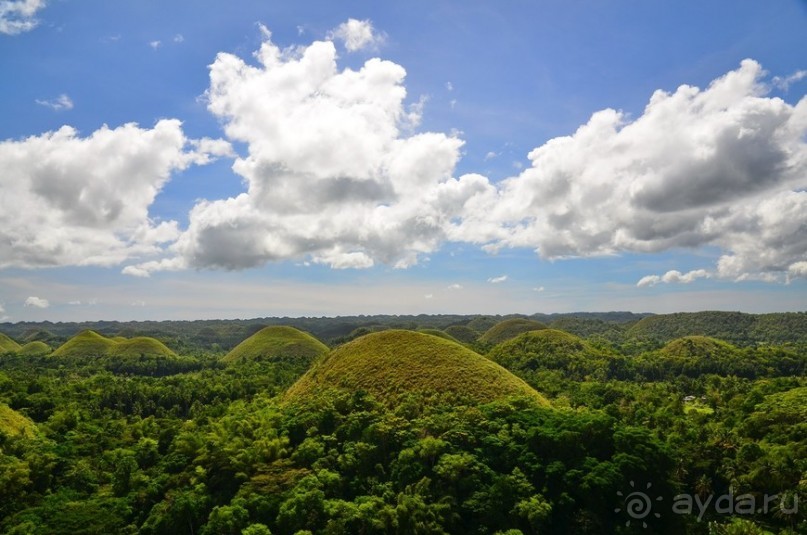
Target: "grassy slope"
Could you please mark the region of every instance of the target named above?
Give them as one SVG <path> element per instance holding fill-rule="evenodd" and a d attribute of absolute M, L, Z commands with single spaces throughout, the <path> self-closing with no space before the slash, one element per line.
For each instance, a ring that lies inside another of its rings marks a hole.
<path fill-rule="evenodd" d="M 479 338 L 479 341 L 488 344 L 498 344 L 511 339 L 523 333 L 548 328 L 543 323 L 533 320 L 522 318 L 515 318 L 500 322 L 489 329 Z"/>
<path fill-rule="evenodd" d="M 19 355 L 36 356 L 44 355 L 49 354 L 53 349 L 45 343 L 41 341 L 32 341 L 22 346 L 18 353 Z"/>
<path fill-rule="evenodd" d="M 640 320 L 626 332 L 627 337 L 655 341 L 663 343 L 686 336 L 699 335 L 716 338 L 730 342 L 736 345 L 752 345 L 756 342 L 782 343 L 789 342 L 807 342 L 807 313 L 790 313 L 757 315 L 734 312 L 706 311 L 708 312 L 679 313 L 651 316 Z"/>
<path fill-rule="evenodd" d="M 447 327 L 443 331 L 462 343 L 470 344 L 475 342 L 480 337 L 480 333 L 464 325 L 455 325 Z"/>
<path fill-rule="evenodd" d="M 440 394 L 454 394 L 483 402 L 506 396 L 528 396 L 543 404 L 549 403 L 543 397 L 518 378 L 497 364 L 454 342 L 414 331 L 389 330 L 364 336 L 338 348 L 317 364 L 289 389 L 286 398 L 293 401 L 332 388 L 354 391 L 367 391 L 383 401 L 393 403 L 399 396 L 413 391 Z"/>
<path fill-rule="evenodd" d="M 21 347 L 18 343 L 6 335 L 0 332 L 0 353 L 15 352 L 19 351 Z"/>
<path fill-rule="evenodd" d="M 86 330 L 79 333 L 57 348 L 52 354 L 54 357 L 67 356 L 97 356 L 106 355 L 115 342 L 91 330 Z"/>
<path fill-rule="evenodd" d="M 36 429 L 35 425 L 31 420 L 4 404 L 0 403 L 0 433 L 13 436 L 23 435 L 27 437 L 32 437 L 35 433 Z"/>
<path fill-rule="evenodd" d="M 229 363 L 268 359 L 296 361 L 302 361 L 309 364 L 328 352 L 329 348 L 312 336 L 292 327 L 282 326 L 270 326 L 262 329 L 239 344 L 223 357 L 221 361 Z"/>
<path fill-rule="evenodd" d="M 734 346 L 726 342 L 712 338 L 703 336 L 687 336 L 671 341 L 660 350 L 662 354 L 669 357 L 682 358 L 733 358 L 738 356 L 738 349 Z"/>
<path fill-rule="evenodd" d="M 137 337 L 132 339 L 118 338 L 110 339 L 90 330 L 85 330 L 73 337 L 52 352 L 52 356 L 57 357 L 111 356 L 120 357 L 137 357 L 141 355 L 174 357 L 176 354 L 159 341 L 149 337 Z"/>
<path fill-rule="evenodd" d="M 591 368 L 593 364 L 605 362 L 608 358 L 579 337 L 562 331 L 551 329 L 526 332 L 493 348 L 488 356 L 494 361 L 514 372 L 526 371 L 542 368 L 558 369 L 562 368 L 571 370 Z"/>
<path fill-rule="evenodd" d="M 496 325 L 500 320 L 496 318 L 487 316 L 481 316 L 473 319 L 469 321 L 466 325 L 469 328 L 475 331 L 482 333 L 486 331 Z"/>
<path fill-rule="evenodd" d="M 122 337 L 115 337 L 115 345 L 111 347 L 108 354 L 111 356 L 124 357 L 137 357 L 141 355 L 174 357 L 177 355 L 161 342 L 151 337 L 137 337 L 130 339 L 117 340 Z"/>
<path fill-rule="evenodd" d="M 418 332 L 435 336 L 457 343 L 463 343 L 458 340 L 446 332 L 438 329 L 425 328 L 421 328 L 416 331 Z"/>

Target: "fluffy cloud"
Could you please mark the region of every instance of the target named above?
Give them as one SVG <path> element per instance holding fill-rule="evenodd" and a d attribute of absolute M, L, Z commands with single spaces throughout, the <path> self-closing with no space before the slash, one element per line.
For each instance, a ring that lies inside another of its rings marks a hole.
<path fill-rule="evenodd" d="M 231 167 L 243 180 L 245 192 L 230 198 L 199 201 L 190 212 L 188 228 L 150 219 L 148 209 L 172 173 L 232 151 L 224 141 L 186 139 L 177 120 L 163 120 L 149 130 L 130 124 L 115 129 L 103 128 L 83 139 L 70 127 L 22 140 L 0 142 L 0 188 L 0 266 L 109 265 L 128 263 L 123 273 L 142 277 L 156 271 L 196 268 L 242 269 L 291 258 L 338 268 L 366 268 L 381 263 L 397 267 L 409 267 L 447 241 L 477 243 L 490 253 L 507 247 L 529 247 L 546 259 L 659 251 L 710 246 L 722 251 L 718 262 L 710 269 L 649 275 L 638 284 L 687 283 L 706 277 L 789 281 L 807 274 L 807 96 L 794 105 L 770 96 L 762 67 L 750 59 L 703 89 L 685 85 L 672 92 L 657 91 L 636 119 L 612 109 L 597 112 L 572 135 L 553 139 L 529 153 L 530 167 L 495 185 L 479 174 L 453 176 L 463 143 L 456 134 L 414 133 L 423 104 L 407 107 L 403 67 L 375 57 L 356 70 L 337 67 L 336 38 L 352 51 L 379 43 L 371 22 L 352 19 L 332 31 L 327 40 L 285 50 L 272 43 L 269 31 L 260 26 L 265 39 L 251 64 L 232 54 L 220 53 L 211 66 L 207 109 L 220 120 L 227 138 L 246 147 Z M 770 82 L 782 88 L 803 78 L 798 74 Z M 0 2 L 0 14 L 19 3 Z"/>
<path fill-rule="evenodd" d="M 231 54 L 220 53 L 211 67 L 208 109 L 221 120 L 228 138 L 247 145 L 248 153 L 235 161 L 232 169 L 244 179 L 247 191 L 233 198 L 199 202 L 191 211 L 189 226 L 171 247 L 172 256 L 126 267 L 124 272 L 143 277 L 154 271 L 193 268 L 243 269 L 278 260 L 303 258 L 335 268 L 365 268 L 380 263 L 406 268 L 447 240 L 477 243 L 491 253 L 506 247 L 530 247 L 547 259 L 717 246 L 723 253 L 714 269 L 647 276 L 638 285 L 690 281 L 708 276 L 732 279 L 786 280 L 802 276 L 807 249 L 807 182 L 807 97 L 795 105 L 768 96 L 762 67 L 750 59 L 703 89 L 685 85 L 670 93 L 658 90 L 636 120 L 614 110 L 599 111 L 571 136 L 553 139 L 530 152 L 531 167 L 496 185 L 477 173 L 452 177 L 463 142 L 456 137 L 434 132 L 406 135 L 419 116 L 405 109 L 404 68 L 391 62 L 371 58 L 360 70 L 337 69 L 335 46 L 329 40 L 281 51 L 265 29 L 256 67 Z M 333 34 L 348 36 L 351 20 Z"/>
<path fill-rule="evenodd" d="M 219 54 L 211 68 L 211 83 L 207 95 L 210 111 L 221 119 L 228 138 L 247 144 L 248 154 L 235 160 L 233 170 L 243 178 L 248 190 L 233 198 L 200 202 L 191 210 L 189 226 L 172 248 L 176 256 L 164 262 L 153 261 L 125 268 L 127 273 L 140 276 L 163 269 L 198 268 L 240 269 L 261 265 L 269 261 L 304 257 L 335 268 L 367 268 L 378 262 L 404 268 L 417 262 L 419 255 L 433 251 L 440 245 L 452 220 L 468 209 L 468 202 L 491 186 L 479 175 L 452 176 L 462 142 L 455 137 L 429 132 L 406 136 L 410 124 L 419 118 L 405 108 L 404 68 L 391 62 L 371 58 L 358 70 L 337 68 L 335 46 L 329 41 L 316 42 L 306 48 L 282 50 L 272 43 L 268 38 L 255 55 L 261 65 L 253 67 L 232 54 Z"/>
<path fill-rule="evenodd" d="M 672 93 L 656 91 L 641 116 L 633 120 L 613 109 L 597 112 L 571 136 L 553 139 L 529 153 L 532 166 L 487 194 L 487 205 L 470 214 L 453 230 L 452 238 L 483 243 L 491 252 L 503 247 L 532 247 L 544 258 L 607 255 L 623 252 L 649 252 L 714 245 L 725 251 L 716 268 L 717 276 L 734 279 L 779 277 L 807 256 L 807 171 L 807 98 L 792 106 L 778 98 L 767 97 L 761 65 L 745 59 L 739 68 L 719 78 L 704 90 L 684 85 Z"/>
<path fill-rule="evenodd" d="M 383 40 L 383 36 L 377 33 L 369 20 L 358 20 L 352 18 L 341 24 L 335 29 L 329 33 L 329 38 L 343 41 L 346 49 L 351 52 L 379 45 Z"/>
<path fill-rule="evenodd" d="M 7 315 L 3 305 L 0 302 L 0 322 L 9 320 L 10 316 Z"/>
<path fill-rule="evenodd" d="M 35 17 L 36 13 L 45 6 L 45 0 L 0 0 L 0 33 L 10 35 L 14 35 L 32 30 L 37 26 L 38 21 Z"/>
<path fill-rule="evenodd" d="M 73 108 L 74 104 L 72 100 L 69 96 L 65 94 L 60 94 L 57 98 L 49 100 L 42 100 L 38 99 L 34 101 L 40 105 L 53 109 L 55 111 L 69 110 Z"/>
<path fill-rule="evenodd" d="M 487 282 L 494 284 L 498 284 L 507 281 L 508 277 L 507 275 L 500 275 L 502 276 L 492 277 L 487 279 Z"/>
<path fill-rule="evenodd" d="M 659 283 L 679 283 L 688 284 L 699 278 L 708 278 L 712 275 L 704 269 L 690 271 L 684 274 L 676 270 L 671 270 L 661 276 L 655 275 L 646 276 L 639 280 L 637 284 L 638 287 L 653 286 Z"/>
<path fill-rule="evenodd" d="M 49 308 L 50 304 L 47 299 L 41 298 L 34 296 L 29 296 L 24 303 L 24 307 L 31 307 L 44 309 Z"/>
<path fill-rule="evenodd" d="M 807 261 L 800 261 L 794 263 L 789 266 L 788 271 L 788 275 L 793 278 L 807 278 Z"/>
<path fill-rule="evenodd" d="M 80 137 L 72 127 L 65 126 L 56 131 L 20 140 L 0 141 L 0 188 L 4 193 L 0 199 L 0 267 L 16 266 L 29 267 L 64 265 L 115 265 L 129 258 L 161 251 L 159 244 L 175 240 L 179 233 L 176 221 L 157 222 L 149 219 L 148 208 L 173 171 L 185 169 L 190 165 L 206 163 L 217 154 L 229 153 L 229 144 L 208 140 L 190 140 L 185 137 L 178 120 L 162 120 L 149 130 L 130 124 L 112 129 L 105 126 L 86 137 Z"/>

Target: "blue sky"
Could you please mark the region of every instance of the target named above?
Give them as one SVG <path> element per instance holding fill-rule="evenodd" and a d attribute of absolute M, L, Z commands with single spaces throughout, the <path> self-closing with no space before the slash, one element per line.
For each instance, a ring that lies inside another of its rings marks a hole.
<path fill-rule="evenodd" d="M 807 297 L 807 6 L 804 2 L 697 1 L 507 2 L 276 2 L 7 0 L 0 2 L 0 213 L 0 318 L 4 320 L 177 319 L 391 313 L 519 313 L 618 310 L 665 312 L 716 309 L 754 312 L 804 310 Z"/>

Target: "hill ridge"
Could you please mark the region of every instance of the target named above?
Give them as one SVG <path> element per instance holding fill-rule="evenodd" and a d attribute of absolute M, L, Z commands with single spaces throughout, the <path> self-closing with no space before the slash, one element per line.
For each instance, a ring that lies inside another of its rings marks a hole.
<path fill-rule="evenodd" d="M 498 323 L 486 331 L 479 339 L 480 342 L 493 345 L 501 343 L 511 339 L 525 332 L 546 329 L 546 325 L 535 320 L 524 318 L 511 318 Z"/>
<path fill-rule="evenodd" d="M 143 355 L 175 357 L 175 353 L 158 340 L 150 337 L 138 337 L 127 339 L 118 337 L 108 338 L 90 329 L 82 331 L 69 339 L 50 354 L 54 357 L 75 356 L 102 356 L 133 357 Z"/>
<path fill-rule="evenodd" d="M 261 329 L 241 342 L 222 358 L 222 362 L 231 363 L 271 359 L 293 361 L 299 361 L 306 366 L 329 351 L 327 346 L 309 334 L 290 326 L 268 326 Z"/>
<path fill-rule="evenodd" d="M 324 359 L 318 362 L 288 390 L 285 397 L 286 401 L 294 401 L 328 390 L 366 391 L 384 402 L 394 402 L 401 395 L 411 392 L 463 396 L 482 402 L 513 395 L 530 397 L 542 404 L 548 404 L 545 398 L 520 379 L 496 363 L 457 343 L 433 335 L 407 330 L 387 330 L 360 337 L 337 348 Z"/>

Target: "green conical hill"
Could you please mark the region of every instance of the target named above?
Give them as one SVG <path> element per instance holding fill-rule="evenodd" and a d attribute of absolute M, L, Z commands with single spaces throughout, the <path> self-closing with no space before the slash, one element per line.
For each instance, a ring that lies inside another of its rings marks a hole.
<path fill-rule="evenodd" d="M 457 343 L 461 343 L 461 342 L 446 332 L 438 329 L 428 328 L 422 328 L 417 330 L 417 332 L 428 334 L 435 336 Z"/>
<path fill-rule="evenodd" d="M 480 337 L 480 333 L 467 326 L 461 325 L 452 325 L 443 330 L 455 339 L 463 343 L 470 344 L 475 342 Z"/>
<path fill-rule="evenodd" d="M 540 322 L 523 318 L 513 318 L 499 323 L 487 330 L 479 339 L 480 342 L 495 345 L 511 339 L 523 333 L 547 328 L 547 326 Z"/>
<path fill-rule="evenodd" d="M 328 347 L 312 336 L 295 328 L 286 326 L 270 326 L 262 329 L 239 344 L 222 358 L 223 362 L 231 363 L 261 360 L 274 360 L 305 364 L 306 368 L 311 363 L 329 351 Z"/>
<path fill-rule="evenodd" d="M 108 350 L 108 356 L 123 357 L 156 356 L 173 357 L 177 355 L 161 342 L 151 337 L 137 337 L 129 339 L 121 337 L 116 337 L 112 340 L 116 343 Z"/>
<path fill-rule="evenodd" d="M 22 335 L 22 339 L 24 342 L 41 341 L 46 343 L 50 343 L 58 337 L 50 332 L 46 330 L 42 329 L 29 329 Z"/>
<path fill-rule="evenodd" d="M 747 346 L 755 341 L 772 341 L 769 336 L 759 337 L 757 327 L 767 325 L 763 330 L 774 332 L 774 328 L 786 325 L 787 335 L 779 330 L 774 338 L 779 342 L 804 340 L 804 336 L 807 331 L 807 314 L 774 314 L 756 315 L 737 312 L 705 311 L 701 312 L 665 314 L 645 317 L 627 330 L 626 337 L 661 343 L 666 343 L 678 338 L 695 335 L 706 336 L 730 342 L 734 344 Z"/>
<path fill-rule="evenodd" d="M 8 436 L 18 436 L 22 435 L 28 437 L 32 437 L 36 431 L 36 427 L 33 421 L 4 404 L 0 403 L 0 434 L 4 434 Z"/>
<path fill-rule="evenodd" d="M 39 341 L 32 341 L 22 346 L 18 352 L 19 355 L 34 356 L 39 356 L 49 354 L 52 350 L 52 348 L 43 342 Z"/>
<path fill-rule="evenodd" d="M 679 358 L 693 358 L 698 359 L 705 358 L 720 359 L 737 357 L 739 353 L 736 347 L 724 341 L 704 336 L 688 336 L 673 340 L 663 347 L 660 351 L 664 356 Z"/>
<path fill-rule="evenodd" d="M 21 346 L 15 341 L 6 335 L 0 332 L 0 353 L 16 352 L 20 350 Z"/>
<path fill-rule="evenodd" d="M 150 337 L 138 337 L 127 339 L 122 337 L 108 338 L 90 330 L 85 330 L 71 338 L 51 353 L 55 357 L 94 357 L 103 356 L 124 358 L 129 357 L 151 356 L 164 357 L 176 357 L 175 353 L 165 346 L 162 342 Z"/>
<path fill-rule="evenodd" d="M 541 369 L 560 370 L 571 376 L 581 378 L 594 372 L 605 364 L 609 358 L 578 337 L 562 331 L 551 329 L 544 329 L 524 333 L 493 348 L 488 355 L 492 360 L 518 375 Z"/>
<path fill-rule="evenodd" d="M 509 396 L 528 396 L 543 404 L 547 404 L 547 400 L 521 380 L 497 364 L 457 343 L 434 336 L 412 331 L 389 330 L 367 335 L 340 346 L 319 362 L 289 389 L 286 396 L 287 401 L 304 400 L 327 390 L 366 391 L 385 403 L 394 404 L 400 396 L 410 392 L 429 394 L 447 394 L 482 402 Z"/>
<path fill-rule="evenodd" d="M 701 377 L 707 374 L 728 375 L 751 378 L 760 373 L 764 373 L 768 364 L 759 351 L 743 351 L 728 342 L 704 336 L 685 336 L 671 341 L 658 350 L 644 352 L 631 360 L 633 365 L 641 374 L 655 379 L 676 376 Z"/>
<path fill-rule="evenodd" d="M 499 319 L 497 318 L 486 316 L 479 316 L 469 321 L 466 326 L 471 329 L 478 332 L 483 333 L 494 326 L 499 323 Z"/>
<path fill-rule="evenodd" d="M 65 356 L 69 357 L 74 356 L 78 357 L 87 356 L 100 356 L 105 355 L 117 343 L 91 330 L 85 330 L 72 337 L 66 342 L 53 351 L 52 356 L 59 357 Z"/>

